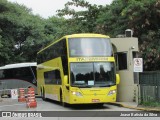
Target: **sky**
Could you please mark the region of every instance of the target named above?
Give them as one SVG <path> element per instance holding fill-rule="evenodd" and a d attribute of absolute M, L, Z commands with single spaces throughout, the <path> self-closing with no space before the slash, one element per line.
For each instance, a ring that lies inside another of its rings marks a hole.
<path fill-rule="evenodd" d="M 22 4 L 31 9 L 32 9 L 33 14 L 39 14 L 41 17 L 46 18 L 50 17 L 57 14 L 56 12 L 58 9 L 62 9 L 64 8 L 64 4 L 72 0 L 9 0 L 7 1 L 13 2 L 17 2 L 18 4 Z M 111 4 L 111 2 L 114 0 L 85 0 L 92 4 L 102 5 Z M 80 9 L 79 7 L 78 9 Z"/>

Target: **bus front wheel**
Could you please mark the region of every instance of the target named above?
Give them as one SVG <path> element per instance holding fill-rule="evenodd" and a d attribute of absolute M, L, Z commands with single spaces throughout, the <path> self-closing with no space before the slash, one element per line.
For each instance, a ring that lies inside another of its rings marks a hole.
<path fill-rule="evenodd" d="M 63 107 L 66 107 L 68 105 L 63 101 L 63 97 L 62 90 L 60 90 L 60 102 Z"/>

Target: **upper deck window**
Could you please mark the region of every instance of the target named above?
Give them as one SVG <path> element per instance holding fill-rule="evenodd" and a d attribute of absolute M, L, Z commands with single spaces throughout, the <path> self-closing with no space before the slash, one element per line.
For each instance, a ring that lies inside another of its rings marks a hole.
<path fill-rule="evenodd" d="M 69 41 L 69 48 L 70 56 L 73 57 L 84 57 L 82 56 L 91 57 L 104 57 L 111 56 L 112 54 L 112 49 L 111 44 L 109 39 L 105 38 L 70 38 Z"/>

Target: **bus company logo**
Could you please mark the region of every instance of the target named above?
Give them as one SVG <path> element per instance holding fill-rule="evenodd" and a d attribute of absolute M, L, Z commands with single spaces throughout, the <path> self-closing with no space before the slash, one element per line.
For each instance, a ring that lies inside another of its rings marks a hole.
<path fill-rule="evenodd" d="M 78 60 L 76 61 L 107 61 L 109 59 L 106 57 L 81 57 L 76 59 Z"/>

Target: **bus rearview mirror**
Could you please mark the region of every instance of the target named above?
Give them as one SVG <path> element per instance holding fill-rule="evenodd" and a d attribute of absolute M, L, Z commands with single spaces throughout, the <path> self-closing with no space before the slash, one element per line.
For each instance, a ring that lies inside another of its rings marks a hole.
<path fill-rule="evenodd" d="M 118 74 L 116 74 L 116 84 L 119 84 L 120 82 L 120 75 Z"/>

